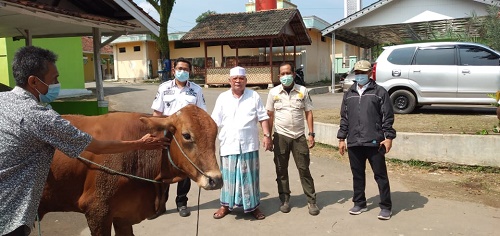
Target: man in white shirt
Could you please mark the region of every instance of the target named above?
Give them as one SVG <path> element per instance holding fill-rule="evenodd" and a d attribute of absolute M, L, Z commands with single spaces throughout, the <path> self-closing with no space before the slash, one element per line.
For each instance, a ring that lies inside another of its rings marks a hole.
<path fill-rule="evenodd" d="M 159 116 L 164 115 L 169 116 L 176 112 L 185 106 L 190 104 L 194 104 L 206 111 L 206 106 L 201 87 L 192 82 L 188 81 L 191 68 L 191 62 L 183 58 L 179 58 L 174 61 L 174 66 L 172 70 L 175 79 L 165 82 L 160 85 L 154 101 L 151 107 L 153 110 L 153 116 Z M 181 217 L 186 217 L 190 215 L 190 212 L 187 207 L 187 195 L 191 186 L 191 182 L 189 178 L 184 179 L 177 184 L 177 192 L 176 203 L 178 212 Z M 166 211 L 164 202 L 161 206 L 159 213 L 163 213 Z M 168 195 L 169 189 L 167 186 L 165 201 L 168 201 Z"/>
<path fill-rule="evenodd" d="M 259 131 L 256 123 L 260 123 L 264 134 L 263 141 L 263 146 L 266 151 L 272 148 L 270 133 L 270 128 L 268 122 L 269 118 L 258 93 L 252 90 L 246 89 L 247 80 L 245 68 L 240 67 L 235 67 L 230 70 L 230 75 L 229 82 L 232 88 L 218 96 L 212 115 L 212 117 L 219 128 L 221 167 L 224 184 L 221 191 L 220 200 L 221 206 L 218 211 L 214 213 L 213 217 L 218 220 L 231 212 L 234 207 L 242 207 L 245 213 L 251 213 L 258 220 L 264 219 L 265 215 L 259 210 L 260 200 L 259 173 Z"/>

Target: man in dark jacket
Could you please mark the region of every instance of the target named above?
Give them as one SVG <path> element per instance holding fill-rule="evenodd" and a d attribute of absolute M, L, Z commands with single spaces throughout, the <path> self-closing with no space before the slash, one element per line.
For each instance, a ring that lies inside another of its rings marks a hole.
<path fill-rule="evenodd" d="M 342 156 L 348 147 L 348 153 L 351 169 L 353 176 L 353 186 L 354 192 L 353 197 L 354 207 L 349 210 L 349 214 L 357 215 L 367 211 L 365 192 L 366 179 L 365 176 L 366 160 L 368 160 L 374 173 L 374 178 L 377 183 L 381 200 L 379 204 L 381 210 L 377 218 L 384 220 L 388 220 L 391 216 L 392 201 L 390 195 L 390 188 L 385 159 L 385 154 L 389 152 L 392 146 L 392 139 L 396 138 L 396 132 L 392 126 L 394 122 L 394 115 L 390 98 L 388 92 L 374 81 L 370 79 L 372 72 L 371 63 L 367 61 L 362 60 L 355 63 L 354 70 L 356 82 L 351 87 L 344 95 L 342 103 L 341 112 L 340 128 L 337 135 L 339 142 L 339 151 Z"/>

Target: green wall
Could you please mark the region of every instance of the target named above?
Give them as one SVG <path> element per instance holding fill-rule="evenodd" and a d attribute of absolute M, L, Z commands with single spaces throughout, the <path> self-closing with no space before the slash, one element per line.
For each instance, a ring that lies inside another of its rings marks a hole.
<path fill-rule="evenodd" d="M 12 76 L 10 63 L 8 62 L 11 61 L 8 57 L 7 47 L 5 38 L 0 38 L 0 83 L 10 86 L 14 81 Z M 9 80 L 13 79 L 12 80 L 12 81 Z"/>
<path fill-rule="evenodd" d="M 51 50 L 58 55 L 58 61 L 56 62 L 59 72 L 59 79 L 62 89 L 81 89 L 85 88 L 84 78 L 82 44 L 80 37 L 71 37 L 69 38 L 55 38 L 33 39 L 33 46 L 36 46 Z M 12 87 L 16 85 L 11 70 L 12 59 L 16 51 L 26 45 L 24 40 L 15 41 L 11 38 L 0 38 L 0 82 Z M 6 57 L 1 55 L 6 54 Z"/>

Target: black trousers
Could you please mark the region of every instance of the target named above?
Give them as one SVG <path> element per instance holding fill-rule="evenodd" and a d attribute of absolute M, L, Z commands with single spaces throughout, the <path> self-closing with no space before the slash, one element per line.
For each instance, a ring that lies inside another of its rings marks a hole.
<path fill-rule="evenodd" d="M 374 178 L 378 186 L 380 197 L 380 201 L 379 205 L 381 209 L 387 209 L 391 210 L 392 204 L 390 193 L 390 187 L 385 160 L 385 147 L 365 147 L 357 146 L 357 147 L 348 147 L 348 153 L 353 179 L 353 188 L 354 192 L 353 197 L 353 201 L 356 206 L 366 207 L 366 201 L 365 191 L 366 181 L 365 171 L 366 167 L 366 159 L 369 162 L 374 173 Z"/>
<path fill-rule="evenodd" d="M 190 189 L 191 185 L 191 180 L 188 178 L 185 179 L 177 183 L 177 192 L 176 203 L 177 207 L 186 206 L 187 206 L 187 203 L 188 199 L 187 195 Z M 166 197 L 166 201 L 168 201 L 169 195 L 169 189 L 170 185 L 168 185 L 165 193 Z"/>

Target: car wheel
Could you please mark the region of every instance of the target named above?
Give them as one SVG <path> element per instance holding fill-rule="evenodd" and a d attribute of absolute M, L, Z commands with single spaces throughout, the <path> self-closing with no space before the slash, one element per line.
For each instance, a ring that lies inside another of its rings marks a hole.
<path fill-rule="evenodd" d="M 404 90 L 397 90 L 390 95 L 391 100 L 393 105 L 393 109 L 395 113 L 400 114 L 406 114 L 410 113 L 415 109 L 416 105 L 416 101 L 415 97 L 410 91 Z"/>

